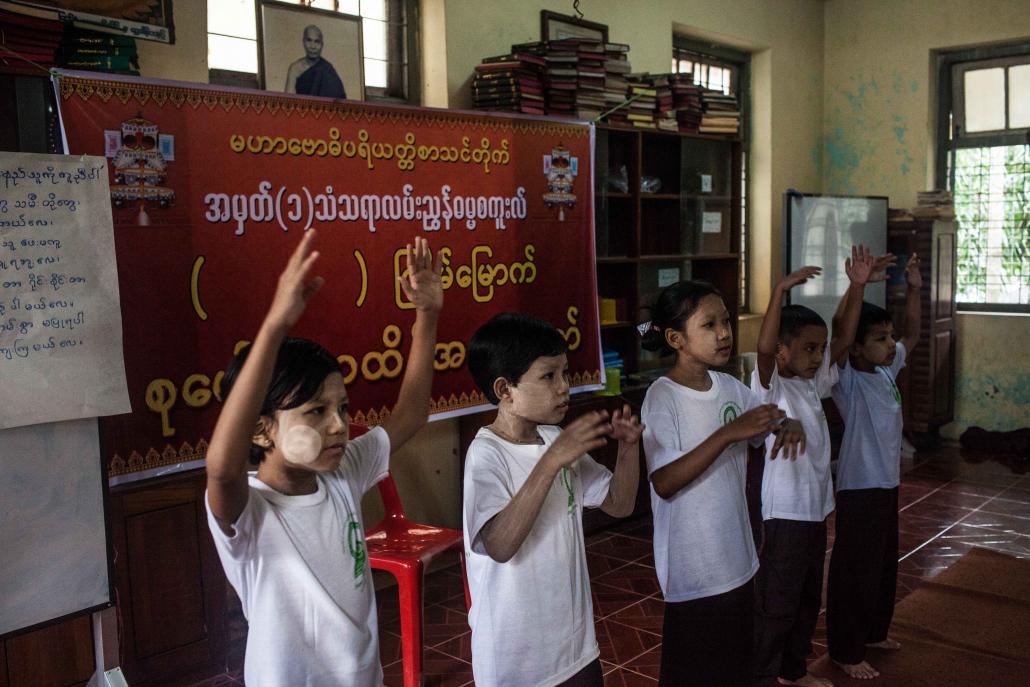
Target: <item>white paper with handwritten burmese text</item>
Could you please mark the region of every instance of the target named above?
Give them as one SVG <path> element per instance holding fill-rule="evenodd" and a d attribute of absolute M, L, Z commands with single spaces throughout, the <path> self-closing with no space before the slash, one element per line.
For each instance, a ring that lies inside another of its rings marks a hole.
<path fill-rule="evenodd" d="M 66 156 L 2 152 L 0 156 L 0 380 L 0 429 L 34 424 L 130 412 L 122 352 L 122 334 L 107 166 L 105 158 L 89 156 Z"/>

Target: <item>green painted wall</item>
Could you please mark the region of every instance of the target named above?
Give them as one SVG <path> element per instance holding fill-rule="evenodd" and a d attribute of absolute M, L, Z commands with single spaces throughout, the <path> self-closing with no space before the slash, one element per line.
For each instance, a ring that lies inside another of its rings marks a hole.
<path fill-rule="evenodd" d="M 1030 36 L 1030 3 L 1023 0 L 830 0 L 825 3 L 824 120 L 820 142 L 810 153 L 819 160 L 825 193 L 889 195 L 893 207 L 909 207 L 915 203 L 916 192 L 933 186 L 935 87 L 930 52 L 1023 39 Z M 992 429 L 1009 429 L 1030 424 L 1030 316 L 966 315 L 960 315 L 957 328 L 956 422 L 944 429 L 944 434 L 955 439 L 967 425 L 976 424 Z"/>

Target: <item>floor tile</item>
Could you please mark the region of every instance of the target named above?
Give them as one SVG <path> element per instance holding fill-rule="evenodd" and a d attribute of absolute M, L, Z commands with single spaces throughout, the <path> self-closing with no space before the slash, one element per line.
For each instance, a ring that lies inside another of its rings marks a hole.
<path fill-rule="evenodd" d="M 653 679 L 658 680 L 660 673 L 661 651 L 661 646 L 658 646 L 653 649 L 631 660 L 623 665 L 623 667 L 632 671 Z"/>
<path fill-rule="evenodd" d="M 656 687 L 658 680 L 623 668 L 616 668 L 604 675 L 604 687 Z"/>
<path fill-rule="evenodd" d="M 653 552 L 652 542 L 622 535 L 612 535 L 596 542 L 587 544 L 588 551 L 628 562 L 635 561 L 648 554 Z"/>
<path fill-rule="evenodd" d="M 659 635 L 609 619 L 595 621 L 595 632 L 600 650 L 602 659 L 616 665 L 624 665 L 629 661 L 646 652 L 660 645 L 662 639 Z"/>
<path fill-rule="evenodd" d="M 592 584 L 591 589 L 595 619 L 604 618 L 642 600 L 644 596 L 628 590 L 620 589 L 601 584 Z"/>
<path fill-rule="evenodd" d="M 644 596 L 650 596 L 660 592 L 660 589 L 655 569 L 636 563 L 632 563 L 613 571 L 594 578 L 594 582 L 616 588 L 631 591 Z"/>
<path fill-rule="evenodd" d="M 642 600 L 627 607 L 611 615 L 609 619 L 625 625 L 661 636 L 664 617 L 664 602 L 660 597 L 654 596 Z"/>

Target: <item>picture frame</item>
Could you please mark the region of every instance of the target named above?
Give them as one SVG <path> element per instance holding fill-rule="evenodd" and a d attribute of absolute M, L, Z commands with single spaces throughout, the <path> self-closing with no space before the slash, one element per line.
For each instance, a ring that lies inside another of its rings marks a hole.
<path fill-rule="evenodd" d="M 589 21 L 573 16 L 560 14 L 549 10 L 541 10 L 541 40 L 560 40 L 570 38 L 583 38 L 605 43 L 609 42 L 609 29 L 607 25 Z"/>
<path fill-rule="evenodd" d="M 258 39 L 258 84 L 265 90 L 311 96 L 365 100 L 362 19 L 358 16 L 272 0 L 259 0 L 256 7 Z"/>

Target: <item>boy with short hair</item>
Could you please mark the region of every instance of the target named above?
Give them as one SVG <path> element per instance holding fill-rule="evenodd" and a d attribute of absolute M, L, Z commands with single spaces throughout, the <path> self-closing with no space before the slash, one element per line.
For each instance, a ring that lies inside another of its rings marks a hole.
<path fill-rule="evenodd" d="M 627 517 L 634 508 L 639 474 L 639 440 L 643 427 L 627 406 L 608 417 L 607 412 L 589 412 L 562 429 L 553 426 L 564 419 L 569 407 L 567 344 L 558 329 L 532 317 L 511 313 L 496 316 L 474 333 L 469 348 L 469 368 L 480 390 L 499 408 L 495 422 L 479 430 L 469 448 L 465 465 L 463 522 L 469 587 L 471 592 L 472 661 L 475 680 L 480 687 L 583 686 L 601 687 L 603 680 L 596 639 L 582 525 L 583 507 L 599 507 L 613 517 Z M 586 454 L 605 445 L 609 437 L 618 441 L 618 457 L 614 475 Z"/>
<path fill-rule="evenodd" d="M 755 589 L 755 687 L 767 687 L 775 683 L 808 687 L 833 687 L 829 681 L 808 673 L 806 661 L 820 608 L 827 536 L 826 518 L 834 506 L 830 467 L 831 451 L 829 433 L 821 402 L 838 380 L 838 367 L 843 363 L 856 331 L 865 285 L 874 269 L 874 261 L 865 247 L 852 247 L 852 257 L 844 264 L 850 283 L 835 317 L 829 351 L 825 351 L 828 333 L 826 323 L 818 313 L 802 305 L 780 306 L 789 290 L 819 275 L 821 267 L 805 267 L 788 275 L 775 287 L 760 331 L 757 362 L 750 385 L 763 403 L 774 403 L 802 423 L 806 440 L 795 460 L 772 459 L 771 446 L 767 447 L 761 494 L 764 537 Z"/>
<path fill-rule="evenodd" d="M 852 678 L 871 679 L 880 675 L 865 659 L 867 647 L 898 649 L 901 645 L 887 637 L 895 601 L 898 555 L 898 493 L 902 431 L 901 397 L 894 381 L 920 337 L 920 290 L 922 285 L 919 257 L 913 252 L 905 268 L 907 288 L 905 337 L 895 342 L 890 314 L 878 306 L 863 302 L 856 337 L 832 395 L 846 423 L 838 464 L 836 531 L 830 567 L 827 595 L 828 648 L 831 659 Z"/>

